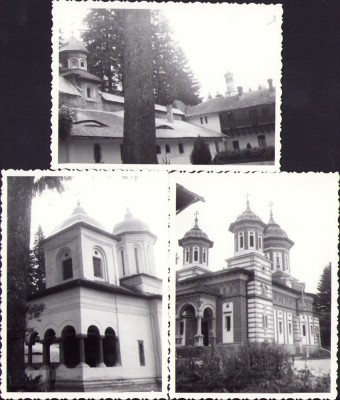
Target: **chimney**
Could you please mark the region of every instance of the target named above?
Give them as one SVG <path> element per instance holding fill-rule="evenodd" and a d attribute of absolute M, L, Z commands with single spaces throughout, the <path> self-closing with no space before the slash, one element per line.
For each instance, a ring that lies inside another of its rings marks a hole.
<path fill-rule="evenodd" d="M 242 98 L 243 94 L 243 87 L 242 86 L 238 86 L 237 88 L 238 90 L 238 94 L 239 98 Z"/>
<path fill-rule="evenodd" d="M 273 83 L 273 79 L 268 79 L 267 81 L 269 85 L 269 89 L 271 92 L 274 91 Z"/>
<path fill-rule="evenodd" d="M 171 104 L 166 106 L 167 114 L 167 118 L 168 122 L 173 123 L 174 123 L 174 121 L 172 109 L 172 105 Z"/>

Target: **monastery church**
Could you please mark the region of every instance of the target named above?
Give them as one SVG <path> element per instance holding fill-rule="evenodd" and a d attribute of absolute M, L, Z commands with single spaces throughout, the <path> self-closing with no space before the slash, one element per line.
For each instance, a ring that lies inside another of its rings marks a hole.
<path fill-rule="evenodd" d="M 156 238 L 146 223 L 135 217 L 127 210 L 124 220 L 114 226 L 112 233 L 107 231 L 102 225 L 86 213 L 78 202 L 71 216 L 56 227 L 51 235 L 44 240 L 46 279 L 46 289 L 30 296 L 29 305 L 44 304 L 44 309 L 39 317 L 27 321 L 30 332 L 26 342 L 27 356 L 26 374 L 33 377 L 40 375 L 47 391 L 160 391 L 162 374 L 161 351 L 162 281 L 156 276 L 153 248 Z"/>
<path fill-rule="evenodd" d="M 194 227 L 185 233 L 184 237 L 179 240 L 179 244 L 183 249 L 183 265 L 177 272 L 176 301 L 176 344 L 178 351 L 187 346 L 235 346 L 249 342 L 261 342 L 266 341 L 284 345 L 291 354 L 301 354 L 307 349 L 311 352 L 321 345 L 320 338 L 319 319 L 313 309 L 313 294 L 305 292 L 305 284 L 292 277 L 290 261 L 290 250 L 294 243 L 275 220 L 271 209 L 269 223 L 264 223 L 251 209 L 247 199 L 246 209 L 229 225 L 229 232 L 234 235 L 234 255 L 227 259 L 227 268 L 213 272 L 209 265 L 209 252 L 213 250 L 213 242 L 199 226 L 196 214 Z"/>

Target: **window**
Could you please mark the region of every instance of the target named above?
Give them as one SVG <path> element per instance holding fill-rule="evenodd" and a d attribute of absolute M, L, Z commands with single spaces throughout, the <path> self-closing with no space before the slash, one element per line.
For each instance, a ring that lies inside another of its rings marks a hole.
<path fill-rule="evenodd" d="M 208 117 L 207 116 L 203 117 L 205 118 L 205 123 L 208 123 Z"/>
<path fill-rule="evenodd" d="M 203 259 L 203 263 L 206 264 L 207 264 L 207 249 L 205 248 L 204 247 L 202 255 Z"/>
<path fill-rule="evenodd" d="M 302 330 L 303 336 L 306 336 L 306 326 L 304 323 L 302 326 Z"/>
<path fill-rule="evenodd" d="M 95 163 L 100 163 L 102 158 L 101 153 L 101 146 L 99 144 L 95 144 L 94 147 L 94 157 Z"/>
<path fill-rule="evenodd" d="M 180 321 L 179 332 L 180 330 L 180 335 L 183 335 L 184 333 L 184 321 Z"/>
<path fill-rule="evenodd" d="M 186 248 L 185 251 L 185 263 L 189 263 L 189 248 Z"/>
<path fill-rule="evenodd" d="M 201 116 L 200 119 L 201 124 L 203 124 L 203 118 Z"/>
<path fill-rule="evenodd" d="M 285 254 L 285 268 L 289 273 L 289 263 L 288 256 L 289 255 Z"/>
<path fill-rule="evenodd" d="M 80 67 L 85 69 L 86 67 L 85 62 L 82 58 L 80 61 Z"/>
<path fill-rule="evenodd" d="M 280 256 L 278 252 L 276 255 L 276 259 L 277 269 L 280 269 L 281 268 L 280 263 Z"/>
<path fill-rule="evenodd" d="M 140 340 L 138 340 L 138 344 L 139 358 L 140 364 L 141 366 L 145 366 L 145 361 L 144 346 L 144 342 Z"/>
<path fill-rule="evenodd" d="M 62 279 L 65 280 L 73 278 L 73 274 L 72 259 L 69 255 L 68 253 L 65 253 L 63 258 L 64 258 L 62 262 Z"/>
<path fill-rule="evenodd" d="M 282 321 L 279 321 L 279 333 L 282 334 Z"/>
<path fill-rule="evenodd" d="M 233 146 L 234 151 L 235 150 L 239 150 L 240 149 L 239 145 L 239 141 L 234 141 L 232 142 Z"/>
<path fill-rule="evenodd" d="M 228 121 L 231 123 L 235 122 L 234 121 L 234 116 L 232 112 L 230 110 L 228 113 L 227 111 Z"/>
<path fill-rule="evenodd" d="M 165 147 L 166 153 L 170 153 L 170 145 L 166 144 Z"/>
<path fill-rule="evenodd" d="M 314 334 L 313 329 L 313 325 L 310 326 L 311 335 L 313 335 Z"/>
<path fill-rule="evenodd" d="M 161 154 L 161 147 L 158 145 L 156 145 L 156 152 L 157 154 Z"/>
<path fill-rule="evenodd" d="M 183 144 L 181 143 L 178 144 L 179 152 L 181 154 L 183 154 L 184 153 Z"/>
<path fill-rule="evenodd" d="M 249 115 L 251 124 L 253 125 L 257 125 L 258 121 L 257 120 L 257 113 L 256 109 L 253 109 L 249 111 Z"/>
<path fill-rule="evenodd" d="M 264 329 L 268 328 L 268 317 L 267 315 L 263 315 L 263 328 L 266 328 Z"/>
<path fill-rule="evenodd" d="M 215 148 L 217 153 L 219 153 L 219 144 L 216 140 L 215 142 Z"/>
<path fill-rule="evenodd" d="M 92 92 L 91 87 L 87 87 L 86 90 L 87 98 L 91 98 L 92 96 Z"/>
<path fill-rule="evenodd" d="M 103 273 L 102 262 L 101 258 L 94 256 L 93 257 L 93 266 L 94 276 L 99 278 L 103 278 Z"/>
<path fill-rule="evenodd" d="M 71 60 L 71 68 L 77 68 L 78 64 L 76 60 Z"/>
<path fill-rule="evenodd" d="M 239 249 L 244 249 L 244 233 L 242 232 L 240 232 L 238 236 L 239 236 Z"/>
<path fill-rule="evenodd" d="M 259 234 L 258 239 L 258 246 L 259 250 L 262 250 L 262 234 Z"/>
<path fill-rule="evenodd" d="M 292 323 L 289 322 L 288 326 L 289 334 L 290 335 L 292 335 Z"/>
<path fill-rule="evenodd" d="M 254 248 L 255 246 L 255 232 L 251 231 L 249 233 L 249 248 Z"/>
<path fill-rule="evenodd" d="M 225 316 L 225 328 L 227 332 L 230 332 L 231 330 L 231 316 Z"/>
<path fill-rule="evenodd" d="M 258 135 L 258 141 L 259 147 L 266 147 L 266 140 L 264 135 L 260 135 L 259 137 Z"/>
<path fill-rule="evenodd" d="M 140 273 L 139 268 L 139 255 L 138 248 L 135 247 L 134 250 L 135 260 L 136 268 L 136 272 L 137 274 Z"/>
<path fill-rule="evenodd" d="M 199 251 L 198 247 L 194 247 L 194 261 L 197 262 L 198 262 L 198 257 Z"/>
<path fill-rule="evenodd" d="M 125 268 L 124 256 L 124 252 L 121 248 L 120 253 L 121 260 L 122 272 L 123 276 L 125 276 L 126 275 Z"/>

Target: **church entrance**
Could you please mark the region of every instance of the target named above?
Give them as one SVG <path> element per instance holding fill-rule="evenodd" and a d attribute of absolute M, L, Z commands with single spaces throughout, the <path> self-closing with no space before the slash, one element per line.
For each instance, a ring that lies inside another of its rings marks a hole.
<path fill-rule="evenodd" d="M 204 313 L 203 311 L 203 316 L 201 324 L 201 330 L 203 337 L 203 345 L 208 347 L 211 343 L 210 342 L 210 331 L 212 328 L 213 311 L 209 308 L 205 308 Z"/>

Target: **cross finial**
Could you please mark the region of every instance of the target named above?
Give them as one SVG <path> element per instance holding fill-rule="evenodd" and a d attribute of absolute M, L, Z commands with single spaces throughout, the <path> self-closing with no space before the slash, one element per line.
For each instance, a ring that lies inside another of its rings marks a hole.
<path fill-rule="evenodd" d="M 247 192 L 245 196 L 247 200 L 246 201 L 247 209 L 249 209 L 249 201 L 250 193 Z"/>
<path fill-rule="evenodd" d="M 71 32 L 71 36 L 74 36 L 74 24 L 73 20 L 70 24 Z"/>
<path fill-rule="evenodd" d="M 195 217 L 195 222 L 197 225 L 198 220 L 198 216 L 199 212 L 197 211 L 194 213 Z"/>
<path fill-rule="evenodd" d="M 270 220 L 273 220 L 273 213 L 272 209 L 274 205 L 274 204 L 271 200 L 268 205 L 270 208 Z"/>

